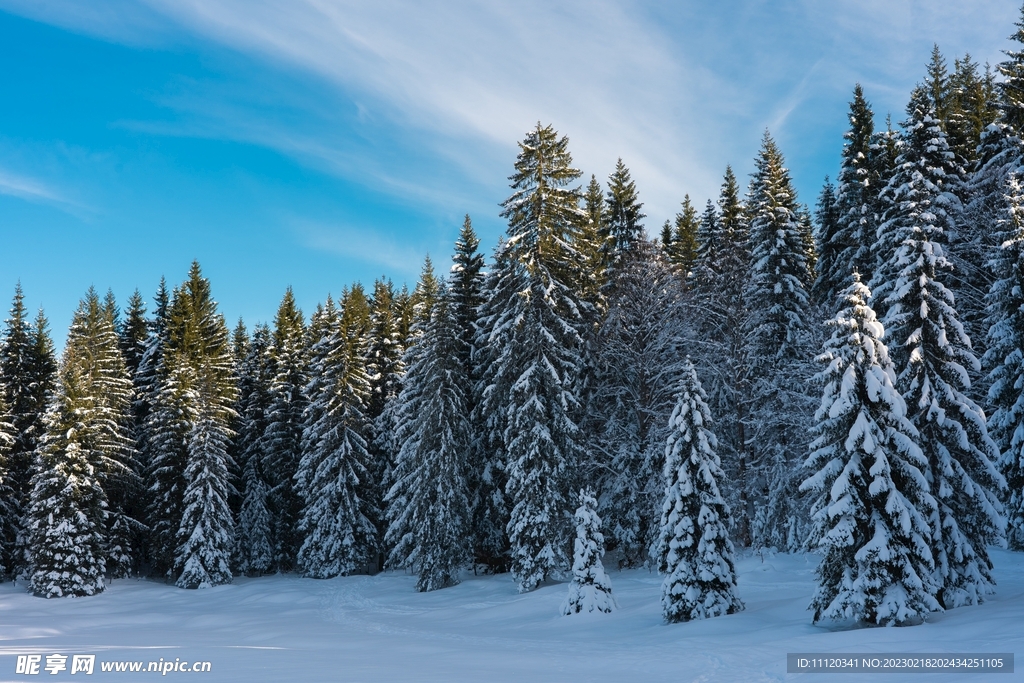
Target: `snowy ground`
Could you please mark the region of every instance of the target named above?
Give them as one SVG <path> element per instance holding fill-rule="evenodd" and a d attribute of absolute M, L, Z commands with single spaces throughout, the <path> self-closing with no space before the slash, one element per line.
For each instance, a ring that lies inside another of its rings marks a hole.
<path fill-rule="evenodd" d="M 44 601 L 8 584 L 0 584 L 0 681 L 52 680 L 143 681 L 162 677 L 157 673 L 101 673 L 101 661 L 211 661 L 210 673 L 168 672 L 165 680 L 238 681 L 517 681 L 685 682 L 690 681 L 892 681 L 937 680 L 1024 681 L 1024 661 L 1017 661 L 1015 674 L 786 674 L 786 652 L 914 652 L 918 653 L 1011 652 L 1024 657 L 1024 554 L 993 550 L 999 592 L 983 606 L 953 610 L 916 627 L 837 630 L 812 626 L 806 607 L 813 592 L 813 570 L 818 558 L 812 555 L 750 556 L 739 561 L 739 589 L 747 608 L 743 613 L 695 623 L 667 625 L 660 618 L 660 578 L 643 570 L 610 573 L 620 610 L 610 615 L 558 615 L 566 584 L 545 585 L 533 593 L 519 596 L 509 576 L 469 577 L 460 586 L 426 594 L 414 593 L 414 577 L 395 573 L 320 581 L 289 576 L 237 579 L 233 585 L 191 592 L 149 581 L 117 581 L 100 597 Z M 95 674 L 16 675 L 17 654 L 53 654 L 96 654 Z"/>

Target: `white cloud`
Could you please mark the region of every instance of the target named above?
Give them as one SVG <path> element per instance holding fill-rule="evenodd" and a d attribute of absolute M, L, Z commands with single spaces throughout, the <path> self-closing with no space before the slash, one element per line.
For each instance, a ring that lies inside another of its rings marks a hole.
<path fill-rule="evenodd" d="M 116 12 L 71 2 L 0 0 L 12 9 L 51 22 L 126 41 L 165 40 L 169 29 L 156 16 L 186 32 L 328 84 L 336 96 L 353 101 L 359 117 L 380 132 L 390 127 L 472 179 L 492 186 L 508 174 L 517 141 L 539 119 L 569 135 L 578 165 L 601 178 L 621 155 L 637 180 L 652 224 L 675 211 L 684 191 L 702 205 L 701 198 L 715 194 L 726 162 L 747 170 L 765 127 L 771 127 L 783 146 L 798 144 L 815 106 L 834 104 L 817 126 L 843 127 L 843 111 L 854 82 L 861 81 L 880 116 L 890 110 L 898 122 L 910 86 L 922 77 L 932 41 L 937 42 L 951 60 L 969 49 L 978 61 L 998 61 L 1017 14 L 1017 0 L 927 2 L 923 0 L 842 0 L 838 2 L 739 0 L 710 7 L 703 3 L 666 4 L 603 0 L 487 2 L 440 0 L 412 2 L 321 0 L 147 0 L 143 3 L 115 3 Z M 363 173 L 396 193 L 443 201 L 453 193 L 434 173 L 382 156 L 371 160 L 373 144 L 357 149 L 322 128 L 313 132 L 239 107 L 218 109 L 214 96 L 177 104 L 204 115 L 204 134 L 250 140 L 349 177 Z M 842 140 L 838 136 L 822 154 L 837 157 Z M 316 110 L 324 106 L 304 102 L 296 105 Z"/>
<path fill-rule="evenodd" d="M 0 194 L 11 196 L 34 202 L 55 204 L 64 208 L 84 208 L 72 201 L 54 188 L 38 180 L 0 168 Z"/>
<path fill-rule="evenodd" d="M 393 271 L 408 273 L 416 273 L 423 259 L 423 253 L 418 244 L 414 245 L 377 231 L 356 226 L 325 223 L 298 217 L 291 217 L 286 221 L 307 248 L 334 254 L 366 264 L 374 264 Z"/>

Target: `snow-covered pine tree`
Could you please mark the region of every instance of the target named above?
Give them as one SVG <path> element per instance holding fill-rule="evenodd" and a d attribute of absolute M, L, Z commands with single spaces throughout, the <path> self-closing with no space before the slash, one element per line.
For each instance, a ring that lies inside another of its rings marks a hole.
<path fill-rule="evenodd" d="M 641 221 L 646 217 L 642 212 L 642 203 L 638 201 L 636 187 L 628 169 L 619 157 L 615 170 L 609 177 L 605 214 L 602 224 L 601 241 L 602 268 L 607 287 L 615 288 L 615 271 L 623 266 L 633 253 L 634 245 L 644 238 L 644 228 Z"/>
<path fill-rule="evenodd" d="M 968 200 L 959 226 L 964 243 L 960 251 L 966 263 L 955 263 L 959 267 L 971 268 L 966 278 L 970 281 L 970 291 L 977 298 L 984 297 L 993 287 L 995 276 L 987 261 L 996 256 L 1009 207 L 1006 201 L 1006 184 L 1008 175 L 1018 170 L 1024 160 L 1021 134 L 1024 129 L 1024 50 L 1006 50 L 1007 59 L 996 67 L 1004 79 L 999 83 L 992 83 L 997 116 L 980 131 L 978 147 L 970 174 Z M 989 319 L 980 308 L 972 308 L 964 321 L 977 352 L 984 353 L 984 343 L 988 338 Z M 984 395 L 988 377 L 976 379 L 972 398 L 979 399 Z M 1024 42 L 1024 23 L 1017 23 L 1018 29 L 1011 38 L 1020 47 Z M 977 124 L 987 121 L 988 115 L 975 116 Z M 986 74 L 986 81 L 992 78 L 991 74 Z"/>
<path fill-rule="evenodd" d="M 145 348 L 145 344 L 149 334 L 149 326 L 145 315 L 146 311 L 145 303 L 140 292 L 136 289 L 129 299 L 126 317 L 120 327 L 119 332 L 120 349 L 130 376 L 133 380 L 139 368 Z"/>
<path fill-rule="evenodd" d="M 268 504 L 268 489 L 265 472 L 265 443 L 263 438 L 267 423 L 267 414 L 271 401 L 271 387 L 273 379 L 270 366 L 269 352 L 272 341 L 272 333 L 266 324 L 255 326 L 245 359 L 240 365 L 239 380 L 239 424 L 235 447 L 242 465 L 241 486 L 241 503 L 235 533 L 235 560 L 238 570 L 244 574 L 257 576 L 269 572 L 274 565 L 273 532 Z"/>
<path fill-rule="evenodd" d="M 1016 174 L 1009 174 L 1005 188 L 1008 208 L 1002 222 L 1002 245 L 991 263 L 996 279 L 988 295 L 989 345 L 985 360 L 986 367 L 991 369 L 988 397 L 993 410 L 990 426 L 1001 455 L 999 465 L 1008 485 L 1008 495 L 1006 499 L 1007 537 L 1010 549 L 1024 551 L 1024 193 Z"/>
<path fill-rule="evenodd" d="M 603 567 L 602 560 L 604 553 L 604 538 L 600 530 L 602 522 L 597 513 L 597 501 L 592 490 L 582 488 L 579 492 L 579 505 L 574 516 L 576 531 L 572 571 L 573 577 L 569 584 L 568 594 L 562 604 L 562 615 L 597 612 L 610 613 L 616 608 L 610 580 Z"/>
<path fill-rule="evenodd" d="M 417 342 L 418 352 L 406 356 L 411 359 L 399 403 L 397 435 L 401 442 L 393 476 L 394 482 L 387 495 L 389 524 L 385 544 L 393 548 L 389 560 L 390 566 L 411 568 L 418 573 L 417 590 L 430 591 L 459 583 L 459 572 L 470 560 L 470 514 L 465 454 L 470 435 L 465 399 L 466 377 L 459 359 L 462 354 L 459 323 L 449 290 L 442 284 L 430 320 L 424 326 L 424 332 Z"/>
<path fill-rule="evenodd" d="M 179 411 L 170 421 L 168 435 L 183 435 L 184 459 L 179 481 L 183 483 L 176 528 L 173 570 L 178 586 L 185 588 L 205 587 L 231 582 L 230 560 L 233 549 L 234 521 L 227 501 L 232 487 L 229 477 L 230 459 L 228 451 L 231 432 L 230 425 L 236 417 L 237 388 L 228 329 L 212 297 L 209 281 L 203 277 L 198 262 L 193 262 L 187 281 L 176 290 L 168 315 L 168 342 L 164 357 L 164 391 L 172 394 Z"/>
<path fill-rule="evenodd" d="M 700 224 L 700 218 L 690 199 L 688 193 L 682 202 L 681 211 L 676 214 L 674 222 L 669 228 L 671 236 L 670 247 L 663 250 L 670 262 L 677 266 L 684 277 L 691 272 L 696 261 L 698 245 L 697 234 Z"/>
<path fill-rule="evenodd" d="M 579 254 L 573 282 L 567 283 L 578 295 L 581 300 L 589 304 L 594 321 L 599 319 L 604 309 L 604 302 L 601 292 L 605 283 L 605 275 L 602 248 L 603 240 L 606 233 L 606 203 L 601 185 L 593 174 L 583 194 L 583 212 L 576 227 L 572 241 Z"/>
<path fill-rule="evenodd" d="M 595 385 L 588 401 L 586 429 L 592 458 L 583 479 L 600 483 L 602 515 L 609 529 L 613 548 L 620 552 L 623 566 L 637 566 L 649 559 L 649 549 L 656 535 L 658 507 L 663 490 L 660 474 L 668 421 L 675 401 L 674 389 L 679 369 L 681 326 L 681 281 L 653 244 L 643 239 L 632 246 L 633 254 L 614 272 L 616 283 L 608 299 L 608 312 L 597 333 L 592 358 Z"/>
<path fill-rule="evenodd" d="M 305 538 L 298 554 L 299 565 L 306 576 L 322 578 L 351 574 L 364 565 L 377 547 L 377 531 L 368 513 L 367 505 L 360 497 L 360 482 L 366 479 L 369 455 L 365 436 L 369 428 L 364 411 L 369 389 L 365 371 L 365 348 L 363 338 L 350 339 L 330 298 L 326 305 L 311 322 L 311 335 L 316 341 L 311 349 L 310 380 L 305 389 L 308 402 L 303 440 L 303 454 L 296 477 L 296 487 L 305 504 L 299 526 Z"/>
<path fill-rule="evenodd" d="M 814 529 L 810 540 L 824 552 L 817 571 L 819 586 L 811 605 L 815 622 L 824 619 L 852 619 L 884 625 L 909 624 L 940 608 L 935 598 L 940 585 L 934 573 L 930 522 L 937 510 L 926 479 L 927 461 L 916 442 L 917 431 L 907 418 L 904 400 L 894 387 L 895 375 L 883 338 L 884 331 L 869 304 L 870 292 L 855 272 L 852 284 L 842 293 L 839 313 L 825 324 L 833 330 L 818 360 L 826 367 L 816 378 L 825 385 L 822 400 L 816 414 L 810 456 L 805 464 L 815 472 L 801 484 L 801 489 L 818 495 L 812 509 Z"/>
<path fill-rule="evenodd" d="M 483 290 L 484 301 L 479 309 L 473 347 L 474 364 L 480 369 L 480 377 L 472 388 L 474 399 L 470 422 L 472 426 L 469 461 L 470 491 L 473 520 L 472 526 L 474 562 L 484 565 L 489 572 L 508 572 L 510 550 L 506 529 L 509 518 L 509 502 L 505 492 L 507 481 L 505 466 L 507 458 L 504 441 L 507 417 L 503 409 L 508 387 L 499 388 L 499 382 L 506 382 L 504 368 L 497 363 L 499 352 L 493 341 L 498 325 L 504 321 L 504 308 L 513 299 L 515 280 L 505 276 L 511 269 L 507 247 L 502 239 L 494 251 L 494 266 L 485 276 Z"/>
<path fill-rule="evenodd" d="M 743 325 L 750 383 L 749 408 L 751 464 L 757 475 L 751 482 L 759 502 L 751 540 L 757 545 L 795 550 L 803 542 L 797 527 L 806 515 L 796 489 L 795 469 L 801 461 L 794 456 L 795 446 L 804 440 L 814 400 L 807 394 L 807 380 L 813 372 L 807 367 L 809 299 L 804 283 L 808 280 L 807 252 L 795 192 L 781 153 L 766 131 L 749 192 L 751 271 L 743 293 L 748 315 Z"/>
<path fill-rule="evenodd" d="M 521 592 L 526 592 L 568 565 L 566 554 L 569 538 L 569 494 L 581 455 L 577 377 L 583 368 L 580 306 L 574 292 L 559 278 L 579 256 L 566 237 L 581 219 L 578 189 L 568 187 L 581 173 L 573 167 L 566 137 L 559 138 L 552 127 L 538 124 L 521 143 L 512 180 L 513 193 L 503 204 L 503 216 L 509 220 L 505 253 L 495 260 L 496 284 L 491 294 L 502 298 L 488 303 L 495 316 L 488 326 L 495 359 L 484 396 L 486 412 L 503 414 L 502 450 L 505 454 L 506 490 L 512 509 L 507 527 L 511 547 L 512 571 Z"/>
<path fill-rule="evenodd" d="M 267 425 L 264 435 L 265 447 L 264 471 L 269 487 L 268 497 L 274 528 L 275 556 L 275 568 L 280 571 L 291 571 L 296 568 L 297 554 L 302 542 L 298 524 L 302 509 L 302 502 L 295 489 L 295 476 L 301 456 L 302 418 L 307 402 L 302 390 L 308 382 L 306 329 L 302 312 L 297 306 L 290 286 L 280 304 L 275 319 L 273 339 L 270 351 L 271 365 L 274 376 L 271 388 L 271 400 L 267 410 Z"/>
<path fill-rule="evenodd" d="M 105 564 L 104 534 L 106 523 L 106 499 L 90 454 L 95 425 L 89 423 L 91 398 L 83 362 L 76 355 L 77 349 L 69 347 L 62 356 L 56 390 L 44 417 L 45 431 L 38 445 L 30 498 L 25 519 L 29 553 L 29 585 L 35 594 L 44 597 L 76 597 L 94 595 L 103 591 Z"/>
<path fill-rule="evenodd" d="M 663 499 L 658 537 L 651 551 L 661 573 L 665 575 L 662 590 L 663 615 L 669 623 L 720 616 L 741 611 L 745 606 L 736 594 L 735 566 L 732 559 L 733 549 L 728 534 L 730 523 L 729 509 L 719 492 L 718 481 L 724 477 L 716 451 L 718 441 L 711 429 L 712 421 L 705 394 L 692 363 L 687 356 L 675 386 L 676 402 L 670 418 L 663 471 Z"/>
<path fill-rule="evenodd" d="M 80 435 L 81 444 L 103 488 L 108 507 L 106 533 L 107 569 L 114 579 L 130 576 L 138 561 L 137 552 L 145 527 L 136 518 L 141 485 L 131 410 L 133 386 L 120 349 L 120 340 L 115 328 L 116 307 L 110 294 L 105 302 L 100 301 L 95 291 L 90 289 L 76 311 L 68 334 L 66 352 L 70 351 L 77 360 L 81 379 L 82 403 L 78 408 L 81 421 L 88 433 Z"/>
<path fill-rule="evenodd" d="M 705 384 L 713 413 L 719 416 L 720 455 L 728 476 L 722 492 L 734 511 L 737 527 L 737 538 L 742 545 L 750 545 L 755 499 L 748 494 L 753 489 L 749 439 L 747 432 L 749 390 L 744 328 L 747 312 L 743 302 L 743 290 L 750 274 L 749 227 L 746 208 L 740 200 L 738 183 L 731 167 L 726 167 L 717 208 L 710 201 L 702 216 L 698 242 L 698 254 L 687 302 L 693 312 L 685 317 L 689 327 L 686 337 L 699 342 L 690 345 L 689 353 L 697 358 L 706 375 Z"/>
<path fill-rule="evenodd" d="M 822 243 L 819 247 L 822 262 L 818 266 L 820 280 L 829 283 L 828 291 L 815 292 L 818 299 L 831 305 L 845 288 L 852 273 L 856 270 L 865 282 L 871 279 L 876 261 L 871 246 L 875 240 L 876 227 L 875 212 L 880 185 L 888 178 L 880 179 L 873 162 L 876 153 L 872 146 L 875 134 L 872 109 L 865 99 L 861 85 L 856 84 L 848 115 L 850 127 L 844 134 L 845 141 L 836 191 L 836 228 L 830 244 Z"/>
<path fill-rule="evenodd" d="M 827 176 L 819 196 L 815 211 L 815 230 L 814 239 L 817 246 L 817 274 L 810 293 L 816 303 L 833 301 L 841 283 L 832 280 L 840 270 L 839 257 L 841 250 L 836 239 L 839 228 L 839 214 L 835 189 Z"/>
<path fill-rule="evenodd" d="M 187 437 L 188 460 L 184 475 L 188 483 L 183 495 L 183 515 L 177 536 L 178 544 L 175 560 L 178 587 L 191 589 L 215 586 L 231 582 L 232 577 L 230 561 L 234 544 L 233 529 L 234 525 L 228 499 L 231 488 L 228 475 L 230 457 L 228 451 L 231 433 L 225 423 L 228 416 L 212 412 L 225 407 L 211 404 L 196 390 L 191 400 L 198 406 L 198 414 Z"/>
<path fill-rule="evenodd" d="M 14 428 L 1 390 L 0 393 L 0 580 L 5 579 L 11 570 L 5 562 L 9 562 L 9 549 L 14 549 L 21 520 L 18 517 L 19 512 L 17 504 L 18 500 L 12 487 L 9 471 L 9 456 L 10 450 L 14 443 Z"/>
<path fill-rule="evenodd" d="M 24 566 L 25 542 L 21 520 L 25 512 L 30 492 L 34 452 L 44 431 L 43 418 L 56 378 L 56 359 L 42 310 L 39 311 L 35 327 L 29 322 L 24 304 L 24 295 L 19 282 L 16 288 L 0 349 L 0 386 L 8 411 L 14 439 L 7 456 L 7 482 L 14 495 L 10 500 L 13 512 L 0 538 L 0 564 L 4 564 L 11 575 L 16 575 Z"/>
<path fill-rule="evenodd" d="M 949 109 L 945 123 L 950 146 L 963 166 L 968 169 L 976 167 L 981 135 L 984 130 L 997 119 L 999 114 L 997 100 L 995 77 L 990 67 L 986 66 L 985 72 L 981 73 L 978 66 L 969 53 L 962 58 L 954 58 L 954 69 L 948 80 Z"/>
<path fill-rule="evenodd" d="M 961 203 L 945 183 L 949 154 L 943 133 L 931 113 L 931 104 L 919 89 L 910 102 L 907 141 L 896 172 L 885 191 L 895 198 L 888 223 L 895 228 L 899 247 L 881 273 L 896 273 L 896 278 L 889 288 L 889 308 L 883 322 L 891 333 L 892 345 L 901 351 L 892 357 L 899 372 L 897 385 L 906 402 L 909 418 L 920 434 L 920 445 L 928 461 L 926 475 L 939 510 L 931 519 L 933 552 L 942 586 L 938 599 L 944 608 L 980 603 L 993 586 L 987 544 L 1002 538 L 1004 523 L 997 494 L 1006 484 L 994 465 L 999 451 L 989 436 L 984 412 L 965 392 L 971 386 L 967 367 L 976 373 L 981 369 L 957 313 L 953 295 L 945 283 L 950 281 L 952 266 L 945 254 L 949 232 L 953 229 Z"/>

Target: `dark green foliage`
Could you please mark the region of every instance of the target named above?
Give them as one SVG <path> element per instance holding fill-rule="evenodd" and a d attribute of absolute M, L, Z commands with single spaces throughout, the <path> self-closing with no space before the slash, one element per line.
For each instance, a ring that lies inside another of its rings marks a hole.
<path fill-rule="evenodd" d="M 820 193 L 815 213 L 815 239 L 818 257 L 817 268 L 817 277 L 811 290 L 811 294 L 816 302 L 826 303 L 835 299 L 835 294 L 841 285 L 835 276 L 846 271 L 846 266 L 842 266 L 840 262 L 841 248 L 836 238 L 839 228 L 839 216 L 835 188 L 826 176 L 825 183 Z"/>
<path fill-rule="evenodd" d="M 297 554 L 302 540 L 298 525 L 303 503 L 295 488 L 295 477 L 301 457 L 301 442 L 303 427 L 303 414 L 309 402 L 302 392 L 308 381 L 307 339 L 304 318 L 289 287 L 282 299 L 275 318 L 270 356 L 270 367 L 273 374 L 270 405 L 267 410 L 267 426 L 264 434 L 265 446 L 264 470 L 269 488 L 269 504 L 274 522 L 275 566 L 279 571 L 291 571 L 296 568 Z"/>
<path fill-rule="evenodd" d="M 569 494 L 582 454 L 577 420 L 580 407 L 576 380 L 583 367 L 580 307 L 575 295 L 557 274 L 569 272 L 578 255 L 567 237 L 581 219 L 578 189 L 567 187 L 581 175 L 572 165 L 567 139 L 539 123 L 521 144 L 512 180 L 513 193 L 503 204 L 503 216 L 509 221 L 508 240 L 495 263 L 496 280 L 487 306 L 493 318 L 484 322 L 495 357 L 484 378 L 486 413 L 505 416 L 500 446 L 508 479 L 505 490 L 511 506 L 507 531 L 511 546 L 512 571 L 521 591 L 527 591 L 567 565 L 566 550 L 569 538 Z"/>
<path fill-rule="evenodd" d="M 6 328 L 0 347 L 0 385 L 7 408 L 7 419 L 12 427 L 11 435 L 14 440 L 7 453 L 6 468 L 6 485 L 10 487 L 13 496 L 9 503 L 11 511 L 7 517 L 0 538 L 0 564 L 4 564 L 8 573 L 17 573 L 24 565 L 23 551 L 19 550 L 18 537 L 21 532 L 21 521 L 29 497 L 33 455 L 44 430 L 42 420 L 50 394 L 54 387 L 56 371 L 56 361 L 45 318 L 40 310 L 34 325 L 28 320 L 22 288 L 17 284 Z"/>
<path fill-rule="evenodd" d="M 397 412 L 397 433 L 401 446 L 397 457 L 392 486 L 387 494 L 389 525 L 386 542 L 392 549 L 388 564 L 412 569 L 418 573 L 417 591 L 429 591 L 460 583 L 459 574 L 470 558 L 471 518 L 465 456 L 470 435 L 465 393 L 467 379 L 459 359 L 463 355 L 461 331 L 453 300 L 446 288 L 441 287 L 430 321 L 424 325 L 423 335 L 417 342 L 418 351 L 409 355 L 409 369 Z"/>

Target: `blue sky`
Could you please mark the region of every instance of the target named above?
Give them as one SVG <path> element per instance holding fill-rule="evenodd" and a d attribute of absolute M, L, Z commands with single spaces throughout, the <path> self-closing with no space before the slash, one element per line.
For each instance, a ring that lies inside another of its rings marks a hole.
<path fill-rule="evenodd" d="M 578 167 L 604 181 L 620 155 L 633 174 L 654 233 L 688 192 L 698 206 L 716 193 L 727 163 L 745 180 L 765 128 L 770 129 L 787 158 L 802 201 L 812 204 L 826 174 L 835 176 L 852 86 L 860 81 L 880 121 L 888 111 L 899 122 L 911 86 L 922 79 L 933 42 L 951 59 L 968 51 L 980 63 L 1000 61 L 1021 10 L 1016 1 L 929 2 L 728 0 L 718 3 L 602 2 L 341 2 L 330 0 L 150 0 L 144 1 L 0 0 L 0 289 L 3 310 L 20 279 L 30 308 L 44 307 L 60 341 L 78 300 L 91 284 L 124 302 L 137 286 L 149 302 L 162 274 L 173 284 L 184 279 L 191 259 L 199 259 L 228 320 L 269 321 L 289 284 L 305 310 L 356 279 L 369 285 L 382 273 L 412 286 L 426 252 L 444 269 L 464 214 L 470 213 L 488 253 L 504 228 L 497 205 L 506 197 L 518 139 L 539 119 L 567 135 Z"/>

